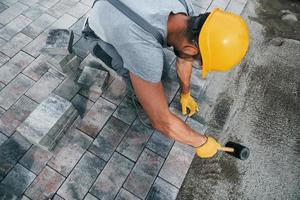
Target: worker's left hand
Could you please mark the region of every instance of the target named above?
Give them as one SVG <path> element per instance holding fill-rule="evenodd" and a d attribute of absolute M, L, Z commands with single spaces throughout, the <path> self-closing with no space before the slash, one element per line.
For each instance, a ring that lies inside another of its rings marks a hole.
<path fill-rule="evenodd" d="M 180 97 L 180 101 L 182 108 L 182 114 L 185 115 L 187 114 L 187 110 L 188 108 L 190 112 L 189 113 L 189 117 L 190 117 L 195 114 L 198 110 L 198 106 L 194 99 L 193 98 L 190 94 L 190 92 L 185 94 L 181 93 Z"/>

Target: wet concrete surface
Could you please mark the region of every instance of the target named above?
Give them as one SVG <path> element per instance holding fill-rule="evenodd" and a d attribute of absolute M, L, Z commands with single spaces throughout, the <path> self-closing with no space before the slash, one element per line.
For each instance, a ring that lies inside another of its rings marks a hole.
<path fill-rule="evenodd" d="M 228 141 L 238 142 L 250 148 L 251 154 L 247 161 L 242 161 L 221 152 L 212 159 L 200 159 L 195 157 L 177 198 L 181 200 L 202 199 L 293 199 L 300 199 L 300 40 L 300 10 L 300 1 L 284 0 L 257 0 L 248 2 L 242 16 L 248 23 L 251 37 L 250 48 L 246 57 L 241 64 L 229 73 L 215 74 L 209 77 L 205 94 L 213 106 L 204 103 L 200 104 L 200 112 L 196 118 L 204 119 L 209 127 L 206 134 L 215 136 L 223 145 Z"/>

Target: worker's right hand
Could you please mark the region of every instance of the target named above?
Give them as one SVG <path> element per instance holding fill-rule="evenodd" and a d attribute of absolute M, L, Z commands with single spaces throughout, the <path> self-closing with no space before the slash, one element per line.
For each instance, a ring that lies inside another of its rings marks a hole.
<path fill-rule="evenodd" d="M 207 136 L 207 141 L 202 145 L 198 147 L 196 147 L 196 154 L 201 158 L 210 158 L 214 156 L 221 147 L 221 145 L 213 138 L 209 136 Z"/>
<path fill-rule="evenodd" d="M 190 93 L 189 91 L 188 93 L 184 94 L 185 93 L 181 93 L 180 97 L 180 101 L 182 108 L 182 114 L 185 115 L 187 114 L 187 110 L 188 108 L 190 112 L 189 113 L 189 117 L 190 117 L 196 113 L 199 109 L 198 110 L 198 105 L 196 101 L 193 98 Z"/>

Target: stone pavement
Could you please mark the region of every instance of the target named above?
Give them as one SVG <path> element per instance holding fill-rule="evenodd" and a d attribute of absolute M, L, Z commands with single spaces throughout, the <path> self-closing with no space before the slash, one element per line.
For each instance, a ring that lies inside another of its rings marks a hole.
<path fill-rule="evenodd" d="M 68 78 L 56 73 L 50 67 L 41 51 L 44 46 L 49 29 L 56 28 L 70 29 L 74 31 L 74 52 L 82 59 L 88 56 L 90 49 L 93 44 L 82 38 L 80 33 L 84 19 L 91 7 L 93 0 L 0 0 L 0 199 L 51 199 L 84 199 L 88 200 L 107 199 L 175 199 L 194 156 L 193 148 L 173 141 L 159 133 L 142 125 L 137 117 L 124 82 L 117 78 L 112 80 L 105 91 L 98 93 L 82 89 Z M 16 130 L 37 107 L 44 100 L 53 93 L 59 95 L 71 101 L 83 118 L 76 121 L 73 126 L 62 138 L 53 151 L 46 151 L 28 142 Z M 177 80 L 175 71 L 171 71 L 168 81 L 164 83 L 171 110 L 191 126 L 201 132 L 205 132 L 205 126 L 200 123 L 202 119 L 195 119 L 187 118 L 181 115 L 178 97 L 179 86 Z M 209 11 L 215 7 L 219 7 L 240 14 L 247 0 L 193 0 L 196 13 Z M 194 68 L 191 87 L 193 96 L 200 97 L 204 87 L 204 83 L 200 78 L 201 70 Z"/>

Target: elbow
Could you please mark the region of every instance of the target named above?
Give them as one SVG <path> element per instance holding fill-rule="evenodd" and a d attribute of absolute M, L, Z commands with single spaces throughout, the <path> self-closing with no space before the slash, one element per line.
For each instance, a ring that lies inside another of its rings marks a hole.
<path fill-rule="evenodd" d="M 167 135 L 169 135 L 169 134 L 171 130 L 171 122 L 169 114 L 165 116 L 152 121 L 152 127 L 156 130 Z"/>

